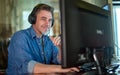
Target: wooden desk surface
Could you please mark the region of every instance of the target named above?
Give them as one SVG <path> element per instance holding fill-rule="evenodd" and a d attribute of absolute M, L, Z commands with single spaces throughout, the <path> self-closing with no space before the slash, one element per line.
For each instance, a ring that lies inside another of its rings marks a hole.
<path fill-rule="evenodd" d="M 88 71 L 90 72 L 81 73 L 83 72 L 77 73 L 78 72 L 74 73 L 76 72 L 72 73 L 52 73 L 48 74 L 48 73 L 41 74 L 37 73 L 29 74 L 20 74 L 23 75 L 100 75 L 95 73 L 99 73 L 95 71 Z M 102 74 L 105 75 L 120 75 L 120 72 L 117 72 L 117 74 Z M 0 75 L 6 75 L 5 73 L 1 72 L 0 71 Z M 8 75 L 10 74 L 6 74 Z M 120 70 L 119 69 L 119 71 L 120 71 Z"/>

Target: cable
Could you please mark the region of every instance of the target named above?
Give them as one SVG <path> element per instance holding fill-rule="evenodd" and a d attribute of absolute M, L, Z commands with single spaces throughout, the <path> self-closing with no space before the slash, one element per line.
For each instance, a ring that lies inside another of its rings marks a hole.
<path fill-rule="evenodd" d="M 44 63 L 46 64 L 46 59 L 44 49 L 44 43 L 43 34 L 42 37 L 42 51 L 44 59 Z"/>

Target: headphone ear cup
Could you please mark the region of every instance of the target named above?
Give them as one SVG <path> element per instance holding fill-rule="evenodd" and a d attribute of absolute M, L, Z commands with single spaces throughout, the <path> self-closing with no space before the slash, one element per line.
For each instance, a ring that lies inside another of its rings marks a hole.
<path fill-rule="evenodd" d="M 53 27 L 54 23 L 54 19 L 52 19 L 52 22 L 51 27 Z"/>
<path fill-rule="evenodd" d="M 35 24 L 36 20 L 35 16 L 34 16 L 31 14 L 30 13 L 28 20 L 30 24 Z"/>

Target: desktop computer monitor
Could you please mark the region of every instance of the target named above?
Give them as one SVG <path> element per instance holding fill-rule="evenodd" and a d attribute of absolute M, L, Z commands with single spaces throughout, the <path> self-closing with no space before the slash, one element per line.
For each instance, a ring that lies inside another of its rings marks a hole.
<path fill-rule="evenodd" d="M 110 51 L 105 51 L 106 49 L 113 50 L 113 40 L 112 29 L 111 18 L 110 11 L 106 10 L 103 9 L 94 5 L 88 3 L 81 0 L 59 0 L 60 2 L 60 9 L 61 23 L 61 27 L 62 49 L 62 67 L 64 68 L 78 66 L 82 65 L 85 63 L 94 61 L 92 55 L 94 51 L 93 51 L 95 48 L 96 52 L 102 49 L 104 51 L 100 53 L 108 52 Z M 101 58 L 107 59 L 111 58 L 110 57 L 110 54 L 106 53 L 108 54 L 108 58 L 107 56 L 104 58 L 104 56 Z"/>

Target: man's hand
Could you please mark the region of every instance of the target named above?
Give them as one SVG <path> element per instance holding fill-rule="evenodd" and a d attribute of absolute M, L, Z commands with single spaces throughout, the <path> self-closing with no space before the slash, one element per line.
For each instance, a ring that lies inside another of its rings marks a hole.
<path fill-rule="evenodd" d="M 54 37 L 50 36 L 50 38 L 54 44 L 54 45 L 58 47 L 59 50 L 57 58 L 59 62 L 60 61 L 61 63 L 61 37 L 59 36 Z"/>
<path fill-rule="evenodd" d="M 61 47 L 61 37 L 59 36 L 54 37 L 50 36 L 50 38 L 54 44 L 56 46 Z"/>

